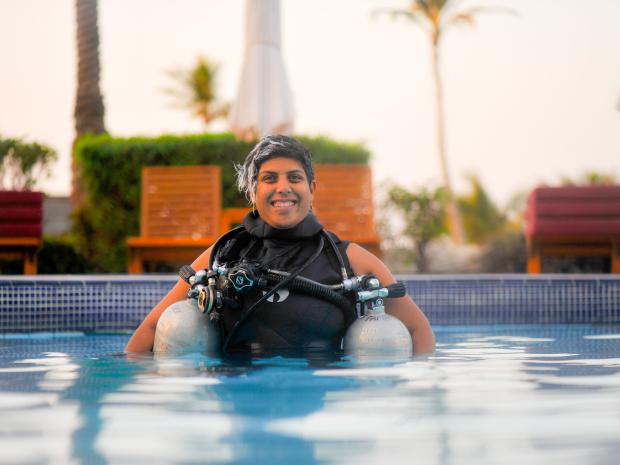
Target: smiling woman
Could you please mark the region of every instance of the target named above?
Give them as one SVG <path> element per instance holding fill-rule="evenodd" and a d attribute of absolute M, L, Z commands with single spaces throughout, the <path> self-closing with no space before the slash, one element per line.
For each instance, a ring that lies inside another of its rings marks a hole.
<path fill-rule="evenodd" d="M 384 286 L 394 284 L 395 280 L 388 268 L 376 257 L 358 245 L 340 240 L 335 234 L 325 231 L 311 210 L 316 185 L 310 152 L 303 144 L 288 136 L 274 135 L 263 138 L 248 155 L 242 166 L 237 167 L 239 188 L 253 202 L 254 208 L 244 219 L 243 225 L 226 234 L 194 261 L 190 275 L 196 270 L 204 270 L 203 274 L 214 273 L 223 266 L 230 270 L 238 269 L 235 279 L 240 281 L 237 286 L 232 280 L 223 291 L 222 305 L 211 313 L 209 320 L 224 342 L 223 350 L 262 351 L 338 349 L 345 333 L 354 318 L 352 312 L 355 306 L 355 296 L 334 296 L 328 292 L 318 295 L 293 288 L 291 279 L 298 276 L 332 288 L 352 277 L 373 276 Z M 415 353 L 427 353 L 434 350 L 435 343 L 433 332 L 424 314 L 408 296 L 386 299 L 385 310 L 402 321 L 411 335 Z M 152 350 L 160 317 L 169 306 L 186 298 L 189 288 L 189 283 L 181 279 L 144 320 L 127 344 L 126 352 L 144 352 Z M 252 272 L 246 270 L 263 270 L 289 277 L 266 291 L 243 283 L 255 282 Z M 171 327 L 166 311 L 166 325 Z M 175 312 L 183 311 L 176 305 Z M 292 286 L 284 288 L 285 281 Z"/>

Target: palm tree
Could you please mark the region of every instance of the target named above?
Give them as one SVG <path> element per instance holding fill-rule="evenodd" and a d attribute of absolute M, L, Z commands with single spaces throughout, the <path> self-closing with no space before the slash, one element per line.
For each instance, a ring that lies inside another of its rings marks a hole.
<path fill-rule="evenodd" d="M 96 134 L 105 133 L 103 100 L 100 90 L 99 38 L 98 25 L 98 9 L 97 0 L 75 0 L 76 18 L 77 27 L 76 31 L 77 51 L 77 88 L 74 113 L 75 130 L 76 134 L 74 142 L 81 136 L 88 133 Z M 75 207 L 81 204 L 83 195 L 79 177 L 73 156 L 72 156 L 72 202 Z"/>
<path fill-rule="evenodd" d="M 221 103 L 217 101 L 215 91 L 218 66 L 209 62 L 206 58 L 199 56 L 194 67 L 190 69 L 175 70 L 168 73 L 179 85 L 177 88 L 172 88 L 164 89 L 165 92 L 175 97 L 182 107 L 190 109 L 195 115 L 201 119 L 206 126 L 214 120 L 218 118 L 227 116 L 229 109 L 229 104 L 225 103 Z"/>
<path fill-rule="evenodd" d="M 386 13 L 393 17 L 404 17 L 422 28 L 429 38 L 432 46 L 432 71 L 435 84 L 437 145 L 442 180 L 446 197 L 451 236 L 455 243 L 460 244 L 464 242 L 464 235 L 461 217 L 453 191 L 448 167 L 445 143 L 444 105 L 443 96 L 443 86 L 439 67 L 441 39 L 447 29 L 454 25 L 461 24 L 473 25 L 474 16 L 479 13 L 492 10 L 500 10 L 500 8 L 482 7 L 472 7 L 462 10 L 456 10 L 456 5 L 463 2 L 459 0 L 411 0 L 407 9 L 387 9 L 379 10 L 375 13 Z M 502 7 L 501 10 L 512 12 L 513 11 Z"/>
<path fill-rule="evenodd" d="M 506 215 L 497 207 L 484 188 L 480 180 L 476 175 L 472 174 L 467 177 L 470 184 L 470 192 L 465 195 L 459 196 L 457 200 L 462 217 L 464 229 L 469 240 L 474 243 L 483 244 L 487 242 L 495 236 L 503 232 L 509 225 Z"/>

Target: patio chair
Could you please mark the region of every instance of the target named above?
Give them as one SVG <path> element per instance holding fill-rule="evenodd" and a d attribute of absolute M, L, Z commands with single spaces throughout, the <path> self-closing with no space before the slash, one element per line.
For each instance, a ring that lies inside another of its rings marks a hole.
<path fill-rule="evenodd" d="M 128 269 L 129 273 L 142 273 L 146 262 L 190 263 L 206 249 L 215 242 L 219 234 L 221 206 L 221 179 L 219 166 L 166 166 L 164 167 L 144 167 L 142 173 L 140 236 L 128 238 L 129 260 Z"/>
<path fill-rule="evenodd" d="M 586 186 L 540 187 L 531 192 L 528 198 L 525 217 L 526 223 L 525 233 L 527 240 L 528 259 L 527 264 L 528 273 L 540 273 L 544 256 L 611 256 L 611 273 L 620 273 L 620 186 L 610 185 L 608 186 Z"/>
<path fill-rule="evenodd" d="M 375 228 L 372 189 L 371 168 L 366 165 L 334 164 L 316 164 L 315 169 L 315 175 L 317 183 L 317 189 L 314 196 L 313 208 L 315 213 L 326 229 L 334 232 L 342 239 L 354 242 L 380 257 L 381 256 L 380 239 Z"/>
<path fill-rule="evenodd" d="M 220 227 L 220 233 L 223 234 L 231 229 L 236 226 L 241 225 L 246 214 L 250 211 L 250 207 L 232 207 L 222 209 Z"/>
<path fill-rule="evenodd" d="M 37 260 L 36 255 L 42 241 L 43 194 L 39 192 L 19 191 L 0 191 L 0 258 L 6 260 L 23 259 L 23 274 L 37 274 Z"/>

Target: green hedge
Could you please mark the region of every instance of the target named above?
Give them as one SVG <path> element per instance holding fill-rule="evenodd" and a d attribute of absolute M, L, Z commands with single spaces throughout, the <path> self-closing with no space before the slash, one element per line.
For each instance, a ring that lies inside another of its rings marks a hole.
<path fill-rule="evenodd" d="M 233 163 L 241 163 L 254 144 L 238 140 L 231 133 L 183 136 L 163 136 L 155 138 L 115 138 L 108 135 L 84 136 L 76 143 L 74 156 L 86 198 L 84 206 L 73 214 L 73 229 L 79 249 L 101 272 L 125 272 L 127 259 L 126 238 L 139 233 L 140 178 L 143 166 L 172 166 L 214 164 L 221 166 L 222 180 L 222 199 L 223 207 L 248 205 L 245 199 L 238 193 L 234 181 Z M 366 164 L 370 156 L 368 149 L 357 143 L 340 143 L 326 137 L 295 136 L 311 150 L 315 163 Z"/>
<path fill-rule="evenodd" d="M 37 274 L 61 274 L 90 273 L 94 271 L 94 267 L 77 251 L 71 241 L 69 237 L 56 237 L 45 235 L 41 246 L 37 252 Z M 0 274 L 23 274 L 23 259 L 17 259 L 15 260 L 4 260 L 0 261 Z"/>

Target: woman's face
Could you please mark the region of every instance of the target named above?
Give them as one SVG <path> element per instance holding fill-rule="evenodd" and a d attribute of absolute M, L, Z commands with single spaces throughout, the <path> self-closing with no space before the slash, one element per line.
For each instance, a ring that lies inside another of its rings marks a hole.
<path fill-rule="evenodd" d="M 285 229 L 293 227 L 303 220 L 310 210 L 312 204 L 315 182 L 309 183 L 305 172 L 300 162 L 291 158 L 283 157 L 276 157 L 268 160 L 261 165 L 258 175 L 254 203 L 262 219 L 271 226 L 280 229 Z"/>

